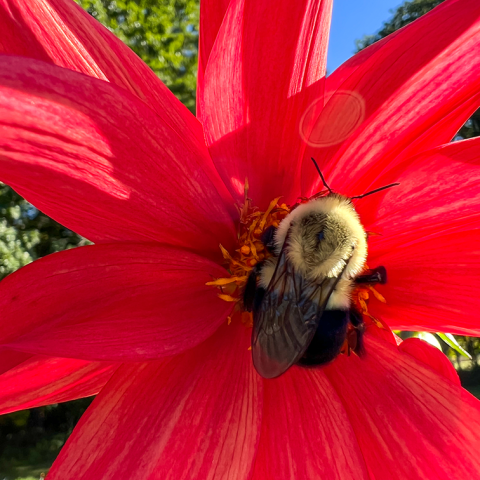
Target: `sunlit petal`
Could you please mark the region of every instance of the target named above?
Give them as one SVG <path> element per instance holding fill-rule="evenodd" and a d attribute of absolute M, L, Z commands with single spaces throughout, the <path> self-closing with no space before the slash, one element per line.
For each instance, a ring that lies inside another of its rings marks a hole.
<path fill-rule="evenodd" d="M 45 63 L 12 56 L 0 56 L 0 179 L 14 188 L 38 208 L 62 224 L 93 241 L 118 240 L 139 240 L 156 241 L 184 247 L 219 258 L 218 242 L 230 245 L 236 235 L 230 211 L 234 203 L 222 197 L 223 188 L 204 144 L 189 135 L 180 136 L 143 103 L 127 92 L 102 81 Z"/>
<path fill-rule="evenodd" d="M 323 96 L 326 55 L 332 0 L 273 1 L 233 0 L 230 5 L 211 53 L 205 75 L 205 84 L 201 110 L 206 139 L 213 159 L 225 183 L 238 199 L 242 196 L 244 179 L 248 177 L 256 204 L 263 208 L 275 197 L 282 195 L 286 201 L 294 200 L 299 191 L 299 176 L 304 145 L 300 129 L 300 113 L 313 106 L 320 109 Z M 310 120 L 305 120 L 303 128 L 308 132 Z"/>

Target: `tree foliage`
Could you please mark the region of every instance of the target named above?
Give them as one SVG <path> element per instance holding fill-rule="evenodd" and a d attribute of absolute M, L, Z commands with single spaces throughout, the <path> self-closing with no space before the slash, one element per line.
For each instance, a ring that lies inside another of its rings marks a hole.
<path fill-rule="evenodd" d="M 0 183 L 0 279 L 34 260 L 51 253 L 87 243 L 86 240 L 56 222 L 49 217 L 43 214 L 6 185 Z"/>
<path fill-rule="evenodd" d="M 4 480 L 17 478 L 19 474 L 23 473 L 31 475 L 37 480 L 41 471 L 46 472 L 53 462 L 78 421 L 86 409 L 92 403 L 93 398 L 85 398 L 80 400 L 15 412 L 8 415 L 0 415 L 0 479 Z"/>
<path fill-rule="evenodd" d="M 79 4 L 123 41 L 145 61 L 179 99 L 194 113 L 195 107 L 196 74 L 198 51 L 198 39 L 199 7 L 198 0 L 76 0 Z"/>
<path fill-rule="evenodd" d="M 361 50 L 396 31 L 412 22 L 428 12 L 446 0 L 413 0 L 411 1 L 407 1 L 396 9 L 395 11 L 391 11 L 393 15 L 392 18 L 384 23 L 382 28 L 376 34 L 370 35 L 365 35 L 363 38 L 356 41 L 357 52 Z"/>

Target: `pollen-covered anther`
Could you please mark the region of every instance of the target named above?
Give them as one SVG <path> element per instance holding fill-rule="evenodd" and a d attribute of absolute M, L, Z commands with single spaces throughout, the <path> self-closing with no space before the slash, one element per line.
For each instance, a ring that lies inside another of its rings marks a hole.
<path fill-rule="evenodd" d="M 220 248 L 227 268 L 231 276 L 226 278 L 219 278 L 206 283 L 207 285 L 216 286 L 220 291 L 218 296 L 223 300 L 236 303 L 232 314 L 228 319 L 229 324 L 237 318 L 246 326 L 251 327 L 253 323 L 252 313 L 244 311 L 242 296 L 250 273 L 257 264 L 267 259 L 272 255 L 265 247 L 262 241 L 262 235 L 271 226 L 277 227 L 280 223 L 290 212 L 291 208 L 284 203 L 279 203 L 280 197 L 273 199 L 265 211 L 261 211 L 252 205 L 252 201 L 248 196 L 248 182 L 246 178 L 244 190 L 244 200 L 242 204 L 236 205 L 240 217 L 238 231 L 238 248 L 232 253 L 228 252 L 221 244 Z"/>
<path fill-rule="evenodd" d="M 372 325 L 382 329 L 390 329 L 386 323 L 370 314 L 368 307 L 372 294 L 374 298 L 382 303 L 387 303 L 385 298 L 371 285 L 364 285 L 360 286 L 357 286 L 352 293 L 352 301 L 358 310 L 366 319 L 367 328 Z M 368 270 L 367 265 L 366 268 Z"/>

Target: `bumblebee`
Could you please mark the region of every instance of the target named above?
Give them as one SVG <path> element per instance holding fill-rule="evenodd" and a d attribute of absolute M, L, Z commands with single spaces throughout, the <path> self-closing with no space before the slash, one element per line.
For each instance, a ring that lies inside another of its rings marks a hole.
<path fill-rule="evenodd" d="M 360 313 L 352 306 L 351 293 L 356 283 L 386 283 L 386 269 L 381 267 L 361 275 L 364 269 L 367 255 L 367 235 L 352 202 L 352 198 L 359 198 L 396 185 L 389 185 L 360 196 L 349 198 L 333 192 L 318 171 L 329 193 L 297 206 L 284 219 L 277 229 L 271 227 L 264 232 L 262 242 L 274 255 L 251 271 L 244 294 L 244 302 L 246 309 L 253 312 L 252 351 L 253 363 L 258 373 L 265 378 L 278 377 L 294 364 L 305 366 L 319 366 L 329 363 L 337 357 L 346 341 L 355 353 L 362 355 L 364 349 L 362 338 L 365 327 Z"/>

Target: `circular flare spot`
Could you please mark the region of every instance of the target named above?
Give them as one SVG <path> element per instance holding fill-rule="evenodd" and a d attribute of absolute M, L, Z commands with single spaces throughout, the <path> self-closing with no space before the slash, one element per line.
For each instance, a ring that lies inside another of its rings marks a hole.
<path fill-rule="evenodd" d="M 365 101 L 357 92 L 350 91 L 337 90 L 329 99 L 327 103 L 323 106 L 323 98 L 319 99 L 311 104 L 305 112 L 300 121 L 300 136 L 310 147 L 326 147 L 335 145 L 343 141 L 350 136 L 353 131 L 362 123 L 365 117 Z"/>

